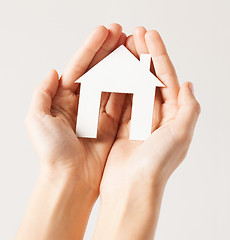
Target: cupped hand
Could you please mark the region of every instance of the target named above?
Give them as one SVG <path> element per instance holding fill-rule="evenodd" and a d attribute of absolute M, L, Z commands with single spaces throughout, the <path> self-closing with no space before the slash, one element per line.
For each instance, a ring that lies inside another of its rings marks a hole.
<path fill-rule="evenodd" d="M 32 142 L 39 157 L 41 165 L 41 169 L 50 169 L 75 176 L 80 181 L 97 193 L 106 160 L 113 143 L 116 135 L 122 107 L 126 96 L 120 96 L 112 94 L 102 94 L 99 119 L 98 134 L 97 139 L 77 138 L 75 133 L 78 101 L 79 95 L 79 84 L 74 83 L 77 79 L 106 56 L 117 47 L 125 42 L 126 36 L 122 31 L 121 25 L 115 24 L 111 24 L 108 29 L 103 26 L 97 27 L 84 43 L 71 60 L 60 79 L 56 71 L 52 70 L 44 81 L 35 90 L 29 112 L 26 119 L 26 125 Z"/>
<path fill-rule="evenodd" d="M 157 89 L 156 93 L 151 136 L 144 141 L 129 141 L 129 132 L 131 116 L 132 98 L 127 94 L 122 114 L 118 134 L 108 157 L 100 188 L 101 196 L 113 196 L 117 194 L 123 194 L 122 190 L 126 191 L 130 185 L 140 186 L 142 190 L 147 186 L 151 188 L 157 185 L 165 185 L 169 177 L 182 161 L 185 157 L 189 147 L 200 110 L 199 104 L 194 97 L 191 83 L 187 82 L 180 87 L 174 67 L 170 60 L 163 42 L 159 34 L 155 31 L 146 31 L 144 27 L 139 27 L 134 30 L 134 34 L 128 37 L 126 42 L 126 46 L 138 59 L 141 53 L 147 53 L 151 54 L 153 64 L 151 70 L 166 87 Z"/>

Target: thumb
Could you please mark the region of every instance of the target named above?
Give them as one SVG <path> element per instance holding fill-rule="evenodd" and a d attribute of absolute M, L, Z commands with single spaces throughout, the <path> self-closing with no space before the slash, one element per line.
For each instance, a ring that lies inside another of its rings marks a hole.
<path fill-rule="evenodd" d="M 192 137 L 193 133 L 198 117 L 200 113 L 200 105 L 196 99 L 194 95 L 193 84 L 190 82 L 185 82 L 181 87 L 178 97 L 178 103 L 179 109 L 175 119 L 175 128 L 180 138 L 181 136 L 183 140 L 186 137 L 190 138 L 189 139 Z"/>
<path fill-rule="evenodd" d="M 35 90 L 32 99 L 30 107 L 30 112 L 35 112 L 39 114 L 43 113 L 48 114 L 50 114 L 50 109 L 52 101 L 52 99 L 55 95 L 59 84 L 59 80 L 58 73 L 57 74 L 56 70 L 51 70 L 45 80 L 41 82 L 37 88 Z"/>

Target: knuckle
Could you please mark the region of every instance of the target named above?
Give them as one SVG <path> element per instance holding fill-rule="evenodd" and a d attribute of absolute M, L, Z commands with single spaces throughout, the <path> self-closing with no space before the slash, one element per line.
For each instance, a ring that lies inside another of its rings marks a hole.
<path fill-rule="evenodd" d="M 135 34 L 139 34 L 143 32 L 146 32 L 146 30 L 143 26 L 139 26 L 135 28 L 133 32 Z"/>
<path fill-rule="evenodd" d="M 151 30 L 150 30 L 146 33 L 146 37 L 150 39 L 154 39 L 152 38 L 156 39 L 159 39 L 160 37 L 160 36 L 159 32 L 153 29 Z"/>
<path fill-rule="evenodd" d="M 109 25 L 109 28 L 116 28 L 120 30 L 121 32 L 122 30 L 122 26 L 120 24 L 116 23 L 113 23 Z"/>
<path fill-rule="evenodd" d="M 160 36 L 159 32 L 157 30 L 153 29 L 149 31 L 152 35 L 159 36 Z"/>

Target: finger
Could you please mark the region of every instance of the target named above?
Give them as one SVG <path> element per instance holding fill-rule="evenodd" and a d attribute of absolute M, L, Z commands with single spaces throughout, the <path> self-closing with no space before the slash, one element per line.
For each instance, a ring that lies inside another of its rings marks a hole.
<path fill-rule="evenodd" d="M 162 98 L 161 93 L 159 88 L 157 88 L 156 91 L 154 105 L 153 115 L 152 120 L 152 124 L 151 133 L 155 131 L 158 128 L 162 118 Z"/>
<path fill-rule="evenodd" d="M 113 23 L 108 28 L 108 35 L 106 39 L 101 47 L 96 54 L 89 66 L 89 70 L 91 68 L 108 55 L 117 47 L 118 47 L 119 42 L 122 42 L 124 37 L 126 35 L 122 33 L 122 28 L 119 24 Z M 104 92 L 101 96 L 101 102 L 100 109 L 105 112 L 105 108 L 111 94 L 109 93 Z"/>
<path fill-rule="evenodd" d="M 127 37 L 125 45 L 128 50 L 134 55 L 135 55 L 136 58 L 138 58 L 138 54 L 135 46 L 133 35 L 131 35 Z"/>
<path fill-rule="evenodd" d="M 130 126 L 131 115 L 132 107 L 132 96 L 131 94 L 127 94 L 123 105 L 123 108 L 120 119 L 120 127 L 117 136 L 117 138 L 129 138 Z M 128 36 L 125 45 L 130 52 L 138 58 L 139 58 L 140 54 L 141 53 L 145 53 L 147 48 L 145 47 L 145 43 L 143 43 L 145 31 L 147 31 L 143 28 L 140 27 L 135 29 L 133 35 Z"/>
<path fill-rule="evenodd" d="M 126 96 L 126 94 L 122 93 L 111 93 L 109 97 L 108 102 L 107 102 L 105 110 L 108 115 L 113 119 L 118 122 L 120 122 L 119 121 L 121 114 L 124 103 Z"/>
<path fill-rule="evenodd" d="M 116 121 L 118 122 L 120 118 L 123 106 L 126 96 L 126 94 L 118 93 L 111 93 L 107 101 L 105 109 L 105 112 Z M 127 36 L 123 33 L 122 33 L 117 43 L 115 48 L 119 47 L 120 45 L 124 45 L 126 41 Z"/>
<path fill-rule="evenodd" d="M 146 54 L 149 53 L 148 50 L 145 39 L 146 29 L 143 27 L 137 27 L 134 31 L 134 40 L 137 51 L 139 56 L 142 54 Z M 161 118 L 161 112 L 162 98 L 160 93 L 158 89 L 156 89 L 156 95 L 154 103 L 154 107 L 152 121 L 152 125 L 151 132 L 158 128 Z M 151 69 L 150 69 L 155 75 L 155 71 L 152 62 L 151 64 Z"/>
<path fill-rule="evenodd" d="M 190 140 L 193 134 L 194 129 L 199 115 L 200 113 L 200 106 L 196 99 L 195 98 L 192 88 L 193 88 L 191 83 L 187 82 L 183 84 L 181 88 L 179 93 L 178 100 L 179 109 L 175 119 L 175 125 L 174 123 L 175 131 L 175 136 L 176 136 L 180 139 L 186 140 L 186 139 Z"/>
<path fill-rule="evenodd" d="M 134 42 L 139 58 L 141 53 L 145 54 L 148 53 L 148 49 L 145 42 L 145 37 L 146 29 L 143 27 L 139 27 L 135 28 L 133 32 Z"/>
<path fill-rule="evenodd" d="M 110 96 L 111 93 L 109 92 L 102 92 L 101 95 L 100 109 L 103 113 L 105 111 L 106 105 Z"/>
<path fill-rule="evenodd" d="M 43 82 L 41 82 L 39 86 L 35 89 L 32 99 L 29 112 L 31 113 L 40 114 L 50 114 L 50 110 L 52 102 L 52 99 L 55 95 L 57 91 L 59 84 L 59 78 L 58 74 L 55 70 L 51 70 L 50 72 Z"/>
<path fill-rule="evenodd" d="M 149 52 L 146 44 L 145 37 L 146 32 L 147 32 L 145 28 L 143 27 L 138 27 L 134 29 L 134 42 L 136 49 L 138 53 L 138 58 L 140 58 L 140 55 L 143 54 L 149 54 Z M 151 72 L 155 75 L 155 70 L 152 62 L 151 60 L 150 68 L 149 68 Z"/>
<path fill-rule="evenodd" d="M 125 44 L 127 38 L 126 34 L 122 32 L 122 33 L 115 47 L 115 49 L 122 45 L 126 45 Z"/>
<path fill-rule="evenodd" d="M 132 94 L 126 94 L 126 96 L 124 104 L 122 111 L 120 122 L 121 124 L 129 122 L 131 119 L 132 103 Z"/>
<path fill-rule="evenodd" d="M 74 92 L 78 88 L 78 84 L 74 83 L 80 76 L 84 74 L 95 55 L 100 48 L 107 37 L 108 34 L 108 30 L 103 26 L 98 26 L 93 32 L 86 40 L 83 45 L 75 54 L 72 58 L 64 71 L 64 72 L 61 78 L 60 84 L 63 88 L 68 89 Z"/>
<path fill-rule="evenodd" d="M 119 24 L 113 23 L 108 28 L 108 35 L 106 39 L 98 51 L 95 55 L 91 63 L 90 64 L 88 69 L 92 68 L 95 65 L 99 62 L 114 50 L 119 40 L 122 33 L 122 28 Z"/>
<path fill-rule="evenodd" d="M 132 95 L 130 94 L 126 94 L 126 96 L 123 107 L 120 119 L 120 126 L 117 135 L 117 139 L 120 138 L 124 138 L 129 139 L 130 125 L 131 116 L 132 106 Z"/>
<path fill-rule="evenodd" d="M 173 65 L 168 55 L 164 44 L 158 32 L 153 30 L 152 31 L 148 31 L 145 35 L 146 44 L 149 52 L 151 55 L 153 62 L 155 70 L 156 76 L 163 82 L 166 87 L 165 88 L 161 88 L 162 96 L 164 101 L 177 101 L 178 93 L 180 88 L 179 85 L 176 73 Z"/>

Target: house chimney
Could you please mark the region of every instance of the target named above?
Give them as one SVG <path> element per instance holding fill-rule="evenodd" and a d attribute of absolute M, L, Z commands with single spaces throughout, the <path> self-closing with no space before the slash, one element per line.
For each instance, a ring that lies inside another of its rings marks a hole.
<path fill-rule="evenodd" d="M 149 54 L 141 54 L 140 57 L 140 61 L 143 66 L 148 70 L 150 70 L 151 59 L 151 55 Z"/>

